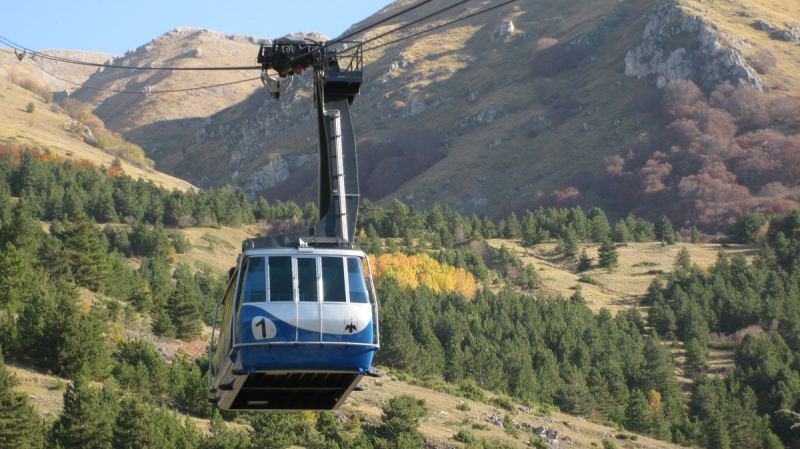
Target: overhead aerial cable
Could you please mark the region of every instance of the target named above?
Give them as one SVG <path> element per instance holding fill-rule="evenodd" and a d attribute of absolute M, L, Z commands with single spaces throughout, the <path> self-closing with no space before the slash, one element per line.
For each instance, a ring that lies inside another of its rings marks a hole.
<path fill-rule="evenodd" d="M 519 0 L 507 0 L 507 1 L 473 13 L 471 13 L 453 20 L 419 31 L 410 34 L 399 38 L 364 49 L 356 50 L 359 47 L 354 47 L 340 51 L 336 55 L 343 56 L 350 56 L 345 53 L 352 51 L 360 51 L 364 53 L 394 44 L 448 26 L 477 16 L 508 5 Z M 361 44 L 368 42 L 366 41 Z"/>
<path fill-rule="evenodd" d="M 469 14 L 445 23 L 437 25 L 427 29 L 419 31 L 397 39 L 384 43 L 363 49 L 363 52 L 371 51 L 376 49 L 394 44 L 398 42 L 412 38 L 462 21 L 508 5 L 519 0 L 509 0 L 502 3 L 474 13 Z"/>
<path fill-rule="evenodd" d="M 92 62 L 76 60 L 47 54 L 29 49 L 14 42 L 0 35 L 0 42 L 14 49 L 15 53 L 21 50 L 37 57 L 67 64 L 89 66 L 101 68 L 116 69 L 139 70 L 174 71 L 226 71 L 249 70 L 260 70 L 261 66 L 213 66 L 191 67 L 176 67 L 170 66 L 166 67 L 134 66 Z"/>
<path fill-rule="evenodd" d="M 473 0 L 461 0 L 459 1 L 420 18 L 404 24 L 364 41 L 356 42 L 358 45 L 355 47 L 360 47 L 365 44 L 397 32 L 401 30 L 417 24 L 463 4 Z M 320 50 L 316 48 L 310 51 L 300 54 L 289 60 L 286 64 L 288 68 L 310 57 L 313 51 L 323 51 L 334 44 L 345 43 L 342 38 L 327 42 Z M 371 29 L 387 20 L 387 19 L 375 23 L 361 30 L 357 33 L 351 33 L 346 36 L 351 36 Z M 425 1 L 414 6 L 418 7 L 430 2 Z M 400 13 L 405 13 L 415 8 L 408 8 Z M 324 58 L 317 62 L 322 63 L 330 59 Z M 395 18 L 400 15 L 399 13 L 394 15 Z"/>
<path fill-rule="evenodd" d="M 29 58 L 28 62 L 42 72 L 52 77 L 75 86 L 92 90 L 106 92 L 126 94 L 158 94 L 183 92 L 221 87 L 260 80 L 260 77 L 251 78 L 229 82 L 185 88 L 171 89 L 150 91 L 142 90 L 136 91 L 105 88 L 88 85 L 74 82 L 49 72 L 33 63 Z"/>
<path fill-rule="evenodd" d="M 417 4 L 386 17 L 374 23 L 334 39 L 327 43 L 328 46 L 347 40 L 356 35 L 361 34 L 386 22 L 409 12 L 435 0 L 423 0 Z"/>

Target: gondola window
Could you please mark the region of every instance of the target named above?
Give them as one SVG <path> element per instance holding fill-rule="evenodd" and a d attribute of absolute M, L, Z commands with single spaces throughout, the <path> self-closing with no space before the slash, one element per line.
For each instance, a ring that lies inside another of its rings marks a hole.
<path fill-rule="evenodd" d="M 268 262 L 269 270 L 269 300 L 275 302 L 286 301 L 293 302 L 292 268 L 291 257 L 270 257 Z"/>
<path fill-rule="evenodd" d="M 327 303 L 334 302 L 346 302 L 346 297 L 344 275 L 344 265 L 342 257 L 322 257 L 323 293 L 323 301 Z"/>

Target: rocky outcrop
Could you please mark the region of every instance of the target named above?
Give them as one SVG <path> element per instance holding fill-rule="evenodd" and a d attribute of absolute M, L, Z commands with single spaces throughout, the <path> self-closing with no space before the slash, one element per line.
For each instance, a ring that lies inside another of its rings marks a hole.
<path fill-rule="evenodd" d="M 639 78 L 653 77 L 660 88 L 670 81 L 691 79 L 706 91 L 710 91 L 726 81 L 736 82 L 744 81 L 761 90 L 760 80 L 754 68 L 749 65 L 743 53 L 732 46 L 727 37 L 718 31 L 716 26 L 700 17 L 687 15 L 681 7 L 679 0 L 661 0 L 651 14 L 642 36 L 642 43 L 628 52 L 625 58 L 625 74 Z"/>
<path fill-rule="evenodd" d="M 307 153 L 303 154 L 287 154 L 273 159 L 248 176 L 243 183 L 245 187 L 245 192 L 250 198 L 254 198 L 259 193 L 285 179 L 294 171 L 301 167 L 306 163 L 319 157 L 316 153 Z M 233 177 L 236 177 L 236 172 Z"/>
<path fill-rule="evenodd" d="M 800 29 L 796 28 L 793 29 L 776 31 L 772 36 L 774 39 L 786 42 L 796 42 L 800 41 Z"/>

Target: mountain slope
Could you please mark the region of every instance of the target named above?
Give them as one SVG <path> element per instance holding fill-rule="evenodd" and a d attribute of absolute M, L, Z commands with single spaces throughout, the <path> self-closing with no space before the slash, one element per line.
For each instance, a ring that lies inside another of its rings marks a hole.
<path fill-rule="evenodd" d="M 115 157 L 87 143 L 78 135 L 69 129 L 75 122 L 56 105 L 47 103 L 38 96 L 0 77 L 0 99 L 3 105 L 0 109 L 0 144 L 17 144 L 23 147 L 45 149 L 64 158 L 88 161 L 97 165 L 110 166 Z M 150 180 L 165 187 L 186 190 L 192 187 L 190 183 L 161 172 L 150 169 L 138 167 L 123 161 L 122 166 L 126 173 L 135 178 L 139 177 Z M 33 105 L 33 112 L 25 112 L 29 105 Z"/>
<path fill-rule="evenodd" d="M 702 39 L 714 41 L 707 47 L 700 46 L 685 63 L 705 58 L 713 61 L 670 76 L 708 78 L 709 89 L 752 69 L 750 57 L 767 46 L 780 56 L 770 73 L 755 75 L 759 85 L 791 94 L 800 93 L 800 82 L 791 72 L 799 53 L 797 44 L 775 41 L 769 33 L 756 33 L 735 4 L 639 0 L 587 4 L 574 1 L 547 4 L 525 1 L 407 41 L 366 53 L 365 83 L 354 107 L 356 133 L 361 139 L 361 184 L 372 199 L 397 197 L 420 207 L 436 202 L 451 204 L 462 212 L 495 213 L 504 209 L 566 200 L 588 205 L 607 202 L 591 185 L 605 172 L 605 158 L 623 152 L 643 131 L 658 137 L 666 125 L 657 113 L 661 92 L 655 87 L 660 73 L 626 67 L 628 53 L 646 44 L 647 28 L 657 24 L 668 38 L 673 21 L 687 20 L 695 25 L 675 42 L 665 38 L 653 43 L 666 59 L 673 51 Z M 213 115 L 199 131 L 152 154 L 160 169 L 208 185 L 238 184 L 252 194 L 307 199 L 313 196 L 315 132 L 308 77 L 302 77 L 280 103 L 258 90 L 244 102 Z M 776 22 L 799 8 L 787 0 L 771 6 L 759 2 L 750 14 Z M 413 2 L 396 2 L 354 28 L 369 23 Z M 397 20 L 370 31 L 373 35 L 397 26 Z M 472 12 L 490 4 L 483 1 L 457 13 Z M 423 7 L 404 20 L 430 12 L 435 7 Z M 500 37 L 512 22 L 515 30 Z M 441 21 L 452 19 L 456 13 L 442 16 Z M 733 53 L 731 66 L 723 57 Z M 644 48 L 642 59 L 652 56 Z M 702 21 L 688 20 L 697 14 Z"/>
<path fill-rule="evenodd" d="M 534 196 L 538 188 L 566 187 L 571 173 L 593 166 L 597 158 L 606 156 L 613 147 L 607 144 L 580 168 L 564 162 L 580 159 L 597 140 L 611 136 L 611 141 L 624 144 L 631 132 L 616 133 L 604 122 L 602 135 L 580 132 L 587 113 L 596 114 L 592 121 L 613 122 L 619 110 L 632 109 L 630 97 L 609 97 L 609 84 L 619 92 L 648 89 L 647 83 L 625 79 L 621 72 L 624 52 L 634 45 L 641 24 L 635 18 L 646 14 L 651 2 L 641 1 L 621 5 L 605 4 L 591 14 L 577 1 L 548 5 L 523 2 L 410 41 L 405 41 L 367 54 L 366 81 L 354 107 L 356 133 L 374 142 L 392 142 L 420 160 L 408 135 L 417 136 L 448 155 L 443 159 L 422 161 L 421 166 L 428 171 L 406 173 L 404 179 L 393 179 L 395 194 L 420 205 L 432 201 L 452 203 L 462 210 L 490 211 L 501 204 Z M 236 183 L 246 185 L 253 194 L 262 192 L 313 158 L 314 143 L 307 78 L 281 103 L 269 101 L 265 93 L 257 93 L 242 104 L 218 114 L 198 134 L 152 155 L 163 169 L 182 175 L 207 176 L 213 184 Z M 592 47 L 603 48 L 603 62 L 586 60 L 595 67 L 578 73 L 569 69 L 570 76 L 535 76 L 531 61 L 539 37 L 551 36 L 580 46 L 590 45 L 579 37 L 594 33 Z M 498 39 L 500 28 L 512 19 L 518 30 Z M 393 28 L 396 22 L 374 29 L 373 34 Z M 378 176 L 385 182 L 389 177 L 385 166 Z M 470 12 L 486 6 L 485 2 L 472 5 Z M 617 39 L 617 34 L 629 34 L 627 41 Z M 419 14 L 429 13 L 432 8 L 420 8 Z M 596 17 L 613 21 L 613 28 Z M 397 2 L 394 7 L 406 6 L 411 2 Z M 542 134 L 541 138 L 530 137 L 534 132 Z M 621 129 L 634 126 L 632 120 Z M 624 80 L 626 87 L 614 84 Z"/>
<path fill-rule="evenodd" d="M 0 55 L 0 75 L 22 77 L 41 81 L 54 92 L 75 91 L 75 85 L 70 83 L 80 84 L 84 82 L 95 72 L 96 68 L 88 66 L 71 64 L 55 61 L 33 55 L 26 54 L 21 62 L 13 53 L 2 51 Z M 52 56 L 95 63 L 103 63 L 114 58 L 114 55 L 87 51 L 59 50 L 46 50 L 39 52 Z M 52 73 L 60 78 L 54 77 L 44 72 Z"/>
<path fill-rule="evenodd" d="M 257 77 L 258 71 L 173 72 L 153 71 L 135 71 L 115 69 L 101 69 L 91 75 L 85 84 L 96 88 L 143 92 L 139 94 L 114 93 L 82 88 L 70 96 L 94 107 L 94 113 L 102 119 L 107 126 L 140 145 L 148 152 L 163 145 L 178 136 L 193 132 L 201 125 L 206 117 L 224 108 L 240 102 L 260 86 L 260 82 L 243 83 L 196 91 L 150 95 L 143 93 L 148 90 L 157 91 L 227 83 Z M 147 66 L 155 65 L 185 67 L 210 66 L 253 66 L 260 39 L 241 35 L 228 35 L 214 31 L 189 28 L 177 28 L 113 60 L 116 65 Z"/>

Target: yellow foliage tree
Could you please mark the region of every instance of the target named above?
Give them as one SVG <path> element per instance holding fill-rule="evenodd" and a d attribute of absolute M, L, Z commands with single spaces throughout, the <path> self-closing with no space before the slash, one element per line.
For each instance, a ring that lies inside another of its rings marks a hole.
<path fill-rule="evenodd" d="M 654 390 L 650 390 L 648 393 L 648 399 L 650 411 L 653 416 L 659 413 L 661 405 L 661 399 L 662 399 L 661 395 L 658 391 Z"/>
<path fill-rule="evenodd" d="M 382 255 L 377 258 L 370 256 L 371 264 L 374 271 L 374 278 L 377 286 L 388 277 L 395 278 L 403 287 L 414 288 L 424 285 L 436 292 L 458 292 L 468 297 L 472 297 L 478 287 L 475 277 L 465 270 L 440 263 L 426 254 L 412 255 L 407 255 L 400 253 Z"/>

